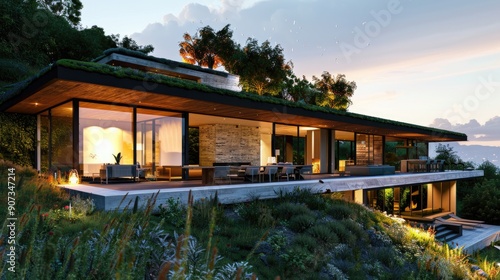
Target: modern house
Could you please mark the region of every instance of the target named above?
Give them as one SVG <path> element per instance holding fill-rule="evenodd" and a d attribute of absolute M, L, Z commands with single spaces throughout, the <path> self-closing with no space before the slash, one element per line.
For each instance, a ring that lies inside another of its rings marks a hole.
<path fill-rule="evenodd" d="M 449 168 L 434 162 L 426 162 L 429 142 L 467 141 L 465 134 L 293 102 L 272 97 L 240 92 L 237 76 L 122 49 L 111 49 L 92 62 L 61 60 L 46 68 L 38 76 L 3 94 L 0 111 L 37 115 L 37 168 L 42 172 L 76 169 L 81 175 L 90 177 L 100 173 L 103 164 L 114 163 L 113 154 L 122 153 L 122 164 L 139 164 L 157 178 L 173 178 L 173 171 L 190 164 L 202 166 L 243 164 L 257 166 L 280 163 L 312 166 L 312 174 L 332 175 L 320 181 L 325 190 L 343 192 L 348 199 L 398 214 L 421 215 L 443 211 L 456 212 L 455 198 L 457 181 L 483 176 L 482 171 L 443 171 Z M 188 172 L 179 172 L 183 181 L 189 178 Z"/>

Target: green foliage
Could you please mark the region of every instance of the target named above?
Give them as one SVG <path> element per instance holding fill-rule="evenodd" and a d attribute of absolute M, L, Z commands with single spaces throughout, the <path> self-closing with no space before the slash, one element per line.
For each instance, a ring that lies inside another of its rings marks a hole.
<path fill-rule="evenodd" d="M 300 233 L 304 232 L 312 226 L 315 222 L 315 218 L 312 214 L 306 213 L 308 214 L 304 214 L 296 215 L 290 218 L 288 225 L 289 228 L 296 232 Z"/>
<path fill-rule="evenodd" d="M 279 253 L 285 249 L 288 245 L 288 239 L 284 234 L 282 231 L 278 231 L 276 232 L 275 232 L 267 238 L 267 241 L 270 245 L 274 253 Z"/>
<path fill-rule="evenodd" d="M 210 26 L 206 26 L 198 30 L 198 32 L 193 36 L 186 32 L 183 36 L 184 41 L 178 44 L 180 48 L 179 52 L 184 62 L 197 65 L 211 69 L 217 68 L 225 64 L 224 59 L 230 57 L 235 47 L 235 43 L 232 39 L 232 32 L 229 28 L 229 24 L 216 32 Z"/>
<path fill-rule="evenodd" d="M 211 197 L 207 199 L 202 199 L 195 201 L 192 208 L 193 212 L 193 216 L 192 223 L 195 226 L 203 226 L 208 224 L 206 223 L 212 219 L 215 219 L 215 223 L 221 222 L 223 211 L 223 209 L 218 200 L 217 196 L 214 197 Z"/>
<path fill-rule="evenodd" d="M 317 250 L 317 243 L 316 239 L 312 236 L 304 233 L 305 234 L 298 234 L 293 240 L 293 244 L 296 246 L 298 246 L 306 249 L 311 252 L 315 252 L 313 251 Z"/>
<path fill-rule="evenodd" d="M 34 159 L 36 127 L 36 117 L 27 115 L 8 113 L 0 113 L 0 158 L 9 161 L 11 161 L 19 165 L 32 166 Z"/>
<path fill-rule="evenodd" d="M 120 164 L 120 162 L 123 157 L 121 154 L 121 152 L 120 152 L 115 155 L 114 153 L 113 156 L 115 160 L 115 164 Z"/>
<path fill-rule="evenodd" d="M 462 207 L 461 215 L 465 218 L 478 220 L 482 220 L 489 224 L 500 225 L 500 202 L 500 182 L 499 178 L 494 180 L 485 180 L 476 184 L 462 200 Z"/>
<path fill-rule="evenodd" d="M 351 99 L 357 87 L 355 82 L 347 81 L 344 74 L 339 74 L 335 77 L 328 72 L 324 71 L 320 78 L 313 76 L 313 80 L 315 88 L 319 91 L 320 94 L 316 94 L 314 100 L 313 104 L 321 106 L 328 107 L 340 110 L 346 111 L 352 103 Z"/>
<path fill-rule="evenodd" d="M 339 242 L 339 239 L 337 235 L 331 231 L 329 226 L 324 224 L 316 224 L 307 230 L 307 233 L 313 237 L 318 241 L 324 246 L 331 246 Z"/>
<path fill-rule="evenodd" d="M 334 218 L 338 220 L 341 220 L 351 218 L 356 218 L 352 209 L 347 203 L 341 201 L 337 201 L 337 203 L 329 205 L 327 209 L 325 211 Z"/>
<path fill-rule="evenodd" d="M 291 72 L 291 64 L 286 62 L 283 53 L 283 48 L 279 45 L 272 47 L 270 42 L 266 40 L 260 46 L 256 39 L 249 38 L 243 48 L 236 51 L 230 63 L 225 65 L 227 70 L 232 73 L 239 75 L 243 90 L 250 92 L 254 92 L 260 95 L 266 94 L 273 95 L 278 95 L 281 91 L 284 83 L 287 77 Z"/>
<path fill-rule="evenodd" d="M 186 210 L 182 203 L 181 203 L 180 199 L 168 198 L 164 206 L 162 203 L 158 207 L 158 213 L 161 218 L 167 223 L 179 228 L 185 224 L 185 214 Z"/>
<path fill-rule="evenodd" d="M 484 161 L 484 162 L 480 164 L 477 168 L 479 170 L 483 170 L 484 172 L 484 177 L 482 178 L 490 180 L 493 179 L 500 179 L 500 168 L 491 162 L 489 161 Z"/>
<path fill-rule="evenodd" d="M 308 207 L 302 204 L 300 204 L 289 202 L 285 202 L 278 205 L 274 208 L 273 215 L 274 216 L 278 219 L 288 220 L 294 216 L 296 215 L 305 214 L 309 214 L 311 211 Z"/>
<path fill-rule="evenodd" d="M 345 227 L 343 223 L 331 221 L 332 222 L 327 222 L 326 225 L 330 231 L 334 234 L 339 238 L 339 242 L 348 244 L 348 245 L 353 247 L 355 245 L 356 241 L 356 236 Z"/>

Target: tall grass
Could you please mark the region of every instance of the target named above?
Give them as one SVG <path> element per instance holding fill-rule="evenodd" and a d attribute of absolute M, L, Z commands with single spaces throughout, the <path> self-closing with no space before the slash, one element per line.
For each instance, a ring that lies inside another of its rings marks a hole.
<path fill-rule="evenodd" d="M 1 279 L 167 279 L 257 279 L 272 279 L 276 277 L 286 279 L 464 279 L 475 278 L 470 268 L 474 262 L 492 277 L 498 277 L 498 267 L 486 258 L 472 260 L 461 248 L 455 249 L 434 240 L 433 232 L 413 227 L 332 195 L 321 196 L 298 189 L 275 200 L 255 200 L 245 204 L 222 206 L 216 197 L 195 201 L 191 194 L 184 208 L 170 201 L 169 208 L 154 213 L 158 193 L 151 196 L 145 206 L 139 209 L 126 195 L 122 200 L 125 209 L 106 212 L 92 211 L 91 202 L 75 197 L 71 198 L 57 187 L 39 178 L 33 170 L 16 166 L 17 194 L 24 199 L 17 210 L 18 224 L 16 231 L 17 252 L 16 275 L 4 270 L 0 271 Z M 7 234 L 5 221 L 2 226 L 0 249 L 5 264 L 5 242 Z M 0 161 L 0 175 L 10 164 Z M 180 209 L 186 213 L 178 221 L 166 221 L 179 216 Z M 1 200 L 5 200 L 5 185 L 1 185 Z M 71 202 L 74 208 L 71 213 L 64 208 Z"/>

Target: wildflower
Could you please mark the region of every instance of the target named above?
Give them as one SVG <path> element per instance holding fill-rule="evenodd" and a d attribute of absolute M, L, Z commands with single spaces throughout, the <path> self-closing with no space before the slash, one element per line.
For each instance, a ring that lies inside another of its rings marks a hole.
<path fill-rule="evenodd" d="M 67 205 L 65 206 L 64 207 L 65 210 L 69 210 L 69 206 Z"/>
<path fill-rule="evenodd" d="M 55 235 L 54 234 L 54 232 L 52 231 L 50 231 L 47 233 L 51 236 Z"/>

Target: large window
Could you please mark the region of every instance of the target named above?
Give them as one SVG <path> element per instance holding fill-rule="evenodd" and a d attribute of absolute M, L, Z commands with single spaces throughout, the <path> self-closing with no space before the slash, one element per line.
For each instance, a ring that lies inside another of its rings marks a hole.
<path fill-rule="evenodd" d="M 142 166 L 148 169 L 152 173 L 156 172 L 158 166 L 182 166 L 182 129 L 183 123 L 181 115 L 177 113 L 153 111 L 139 108 L 137 111 L 137 143 L 136 147 L 137 155 L 137 162 Z"/>
<path fill-rule="evenodd" d="M 305 137 L 306 133 L 304 130 L 300 130 L 297 126 L 293 126 L 276 124 L 275 127 L 274 145 L 277 158 L 277 162 L 290 162 L 296 164 L 304 164 L 305 146 Z"/>
<path fill-rule="evenodd" d="M 356 134 L 356 165 L 376 165 L 383 164 L 383 137 L 376 135 L 360 134 Z"/>
<path fill-rule="evenodd" d="M 51 117 L 50 132 L 50 142 L 51 150 L 50 148 L 51 169 L 56 169 L 62 172 L 67 172 L 73 168 L 73 157 L 75 156 L 72 149 L 73 145 L 72 106 L 72 102 L 70 102 L 54 108 L 50 110 Z"/>
<path fill-rule="evenodd" d="M 121 164 L 134 164 L 133 146 L 132 117 L 133 112 L 132 108 L 121 106 L 96 104 L 85 102 L 81 102 L 79 112 L 79 131 L 80 139 L 79 143 L 80 163 L 80 169 L 84 175 L 92 176 L 93 173 L 98 173 L 102 164 L 115 164 L 115 155 L 121 153 L 122 157 Z"/>

